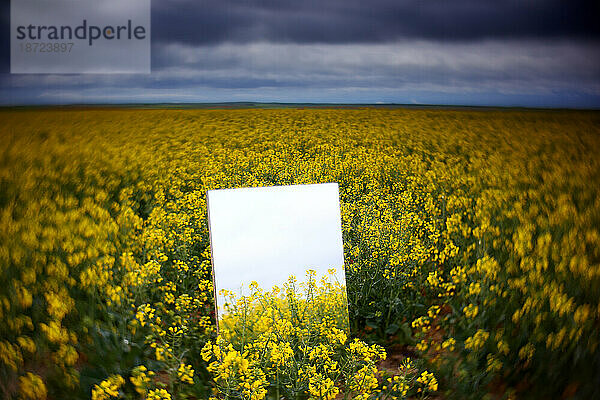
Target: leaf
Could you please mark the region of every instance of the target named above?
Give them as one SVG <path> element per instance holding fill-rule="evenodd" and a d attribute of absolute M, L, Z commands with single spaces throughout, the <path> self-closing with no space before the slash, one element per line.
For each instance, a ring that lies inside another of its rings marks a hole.
<path fill-rule="evenodd" d="M 400 327 L 396 324 L 389 324 L 385 331 L 386 336 L 387 335 L 392 335 L 396 333 Z"/>

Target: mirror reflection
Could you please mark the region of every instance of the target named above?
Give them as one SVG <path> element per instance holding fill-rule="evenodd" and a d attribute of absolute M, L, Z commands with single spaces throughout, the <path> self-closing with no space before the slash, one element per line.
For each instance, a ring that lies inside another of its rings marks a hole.
<path fill-rule="evenodd" d="M 231 323 L 232 315 L 244 314 L 245 319 L 257 318 L 276 312 L 291 318 L 316 321 L 329 315 L 339 321 L 340 329 L 348 331 L 346 290 L 338 187 L 337 183 L 214 190 L 207 192 L 208 212 L 217 318 L 220 324 Z"/>

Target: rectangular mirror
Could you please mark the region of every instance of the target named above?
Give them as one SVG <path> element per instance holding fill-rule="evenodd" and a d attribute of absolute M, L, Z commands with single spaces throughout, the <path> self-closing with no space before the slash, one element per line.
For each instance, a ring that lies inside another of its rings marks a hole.
<path fill-rule="evenodd" d="M 266 314 L 266 304 L 277 304 L 279 314 L 296 313 L 295 318 L 321 318 L 330 313 L 338 322 L 338 328 L 348 332 L 348 317 L 338 185 L 334 183 L 213 190 L 207 192 L 207 201 L 212 260 L 216 314 L 220 326 L 223 322 L 223 317 L 233 313 L 249 313 L 241 310 L 240 300 L 256 314 Z"/>

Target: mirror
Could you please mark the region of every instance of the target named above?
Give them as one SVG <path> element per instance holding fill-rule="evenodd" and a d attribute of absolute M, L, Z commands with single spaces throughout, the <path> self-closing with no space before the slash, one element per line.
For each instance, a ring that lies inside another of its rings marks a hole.
<path fill-rule="evenodd" d="M 213 190 L 207 192 L 207 201 L 217 319 L 221 323 L 223 316 L 231 312 L 234 300 L 250 296 L 260 288 L 260 293 L 285 299 L 293 288 L 300 298 L 328 295 L 336 297 L 335 301 L 329 299 L 328 303 L 339 303 L 334 306 L 320 307 L 313 312 L 321 313 L 325 307 L 331 312 L 342 313 L 346 322 L 340 329 L 347 330 L 347 304 L 338 184 L 334 183 Z M 295 281 L 289 282 L 291 275 Z"/>

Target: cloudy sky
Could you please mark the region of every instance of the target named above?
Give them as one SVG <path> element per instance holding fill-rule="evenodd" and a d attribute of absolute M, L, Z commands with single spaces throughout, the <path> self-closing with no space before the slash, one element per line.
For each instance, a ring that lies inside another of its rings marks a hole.
<path fill-rule="evenodd" d="M 48 75 L 9 75 L 9 8 L 7 0 L 2 2 L 0 48 L 0 104 L 128 103 L 133 102 L 215 102 L 230 101 L 442 104 L 600 108 L 600 25 L 597 21 L 600 9 L 598 1 L 556 0 L 294 0 L 241 1 L 215 0 L 152 0 L 152 73 L 148 75 Z"/>
<path fill-rule="evenodd" d="M 305 281 L 307 268 L 315 270 L 318 279 L 327 275 L 328 269 L 332 268 L 336 270 L 335 280 L 345 286 L 345 279 L 338 185 L 334 183 L 216 190 L 208 192 L 210 232 L 215 281 L 219 311 L 225 303 L 224 297 L 218 293 L 222 288 L 234 292 L 237 296 L 250 294 L 248 285 L 255 280 L 263 290 L 271 290 L 274 285 L 281 287 L 291 274 L 297 277 L 299 283 Z"/>

